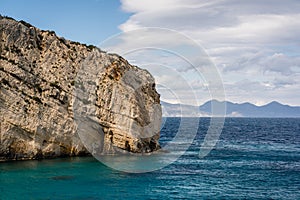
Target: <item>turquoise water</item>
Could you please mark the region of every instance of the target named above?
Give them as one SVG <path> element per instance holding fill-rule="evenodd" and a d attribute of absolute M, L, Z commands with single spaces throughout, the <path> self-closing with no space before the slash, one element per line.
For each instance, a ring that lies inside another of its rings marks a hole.
<path fill-rule="evenodd" d="M 116 171 L 102 164 L 92 157 L 59 159 L 36 161 L 31 161 L 0 163 L 0 199 L 300 199 L 300 119 L 251 119 L 234 118 L 227 119 L 219 142 L 213 151 L 204 159 L 198 159 L 199 145 L 203 139 L 210 119 L 200 119 L 198 135 L 189 150 L 174 163 L 158 171 L 147 173 L 133 174 Z M 162 130 L 161 145 L 171 140 L 181 119 L 177 118 L 168 118 Z"/>

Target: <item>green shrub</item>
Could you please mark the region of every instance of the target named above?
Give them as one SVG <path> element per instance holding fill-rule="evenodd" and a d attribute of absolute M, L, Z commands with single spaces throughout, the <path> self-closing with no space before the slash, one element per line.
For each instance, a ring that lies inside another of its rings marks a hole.
<path fill-rule="evenodd" d="M 20 21 L 19 22 L 29 28 L 33 26 L 32 25 L 22 20 Z"/>

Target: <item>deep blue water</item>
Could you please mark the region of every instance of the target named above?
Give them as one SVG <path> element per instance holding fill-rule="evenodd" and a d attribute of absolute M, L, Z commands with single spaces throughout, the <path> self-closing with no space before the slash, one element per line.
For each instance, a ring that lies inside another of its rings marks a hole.
<path fill-rule="evenodd" d="M 300 119 L 264 119 L 230 118 L 226 119 L 224 128 L 217 145 L 206 158 L 199 159 L 198 152 L 209 124 L 209 118 L 201 118 L 197 135 L 189 150 L 174 163 L 160 170 L 147 173 L 133 174 L 116 171 L 102 164 L 92 157 L 76 158 L 0 163 L 0 199 L 138 199 L 300 199 Z M 180 123 L 180 118 L 167 118 L 161 133 L 161 142 L 162 146 L 172 139 L 177 130 Z"/>

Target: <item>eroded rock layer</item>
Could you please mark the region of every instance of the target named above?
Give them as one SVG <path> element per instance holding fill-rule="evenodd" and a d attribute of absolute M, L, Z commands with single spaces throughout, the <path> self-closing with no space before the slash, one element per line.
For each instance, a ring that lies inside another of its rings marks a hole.
<path fill-rule="evenodd" d="M 127 151 L 136 153 L 143 152 L 151 152 L 159 149 L 158 139 L 161 116 L 161 110 L 159 96 L 155 89 L 155 82 L 150 73 L 135 66 L 130 65 L 126 60 L 117 55 L 104 52 L 93 46 L 89 46 L 67 40 L 59 37 L 52 31 L 42 31 L 23 21 L 18 22 L 12 19 L 0 16 L 0 124 L 0 160 L 36 159 L 52 157 L 85 155 L 90 153 L 101 154 Z M 89 123 L 96 124 L 98 128 L 92 129 Z"/>

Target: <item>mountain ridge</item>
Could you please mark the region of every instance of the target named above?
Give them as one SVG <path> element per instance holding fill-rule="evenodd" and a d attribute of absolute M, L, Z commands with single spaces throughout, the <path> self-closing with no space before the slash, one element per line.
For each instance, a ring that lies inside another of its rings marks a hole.
<path fill-rule="evenodd" d="M 209 117 L 213 115 L 211 110 L 212 104 L 219 108 L 225 105 L 226 107 L 226 117 L 268 117 L 272 118 L 281 117 L 296 117 L 296 118 L 300 117 L 300 106 L 296 106 L 286 105 L 281 103 L 277 101 L 273 101 L 264 105 L 258 106 L 253 104 L 249 102 L 239 103 L 235 103 L 230 101 L 226 101 L 210 100 L 199 106 L 195 106 L 183 104 L 173 104 L 166 102 L 162 102 L 163 111 L 163 115 L 171 117 L 174 116 L 180 116 L 181 112 L 183 117 Z M 223 111 L 215 111 L 214 116 L 222 116 Z M 198 108 L 198 112 L 195 113 L 195 109 Z M 192 114 L 187 114 L 190 112 Z"/>

